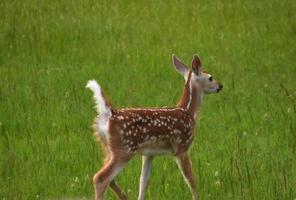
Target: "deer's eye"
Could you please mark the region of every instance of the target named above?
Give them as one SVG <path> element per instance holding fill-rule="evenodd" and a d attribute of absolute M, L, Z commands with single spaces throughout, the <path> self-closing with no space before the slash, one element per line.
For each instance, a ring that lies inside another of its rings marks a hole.
<path fill-rule="evenodd" d="M 211 77 L 209 77 L 209 81 L 213 81 L 213 78 Z"/>

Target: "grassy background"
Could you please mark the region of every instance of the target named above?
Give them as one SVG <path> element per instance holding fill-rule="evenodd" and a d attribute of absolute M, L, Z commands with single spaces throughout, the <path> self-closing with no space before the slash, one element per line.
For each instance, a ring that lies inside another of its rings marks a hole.
<path fill-rule="evenodd" d="M 171 67 L 171 54 L 175 53 L 188 64 L 196 51 L 200 54 L 203 64 L 224 86 L 223 92 L 218 95 L 207 96 L 203 105 L 197 136 L 191 148 L 192 160 L 197 181 L 197 187 L 201 199 L 296 199 L 296 66 L 296 3 L 292 0 L 255 0 L 171 1 L 85 1 L 1 0 L 0 5 L 0 194 L 0 199 L 49 199 L 93 197 L 92 175 L 101 167 L 102 155 L 92 136 L 90 126 L 95 115 L 91 93 L 85 89 L 86 81 L 93 78 L 97 79 L 115 107 L 174 105 L 180 96 L 184 80 Z M 149 200 L 176 199 L 191 199 L 190 193 L 171 157 L 155 159 L 150 183 L 146 196 Z M 140 169 L 140 158 L 131 161 L 117 180 L 132 199 L 136 199 Z M 109 190 L 107 199 L 116 199 Z"/>

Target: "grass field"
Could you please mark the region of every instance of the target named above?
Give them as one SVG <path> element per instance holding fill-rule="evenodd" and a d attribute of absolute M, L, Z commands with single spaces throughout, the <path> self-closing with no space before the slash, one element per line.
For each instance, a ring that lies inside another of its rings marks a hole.
<path fill-rule="evenodd" d="M 292 200 L 296 199 L 296 30 L 296 3 L 292 0 L 259 0 L 167 1 L 75 1 L 1 0 L 0 5 L 0 188 L 0 200 L 29 199 L 93 199 L 92 175 L 101 167 L 103 156 L 92 135 L 91 124 L 96 114 L 91 92 L 85 89 L 86 80 L 96 78 L 115 107 L 172 106 L 178 101 L 183 85 L 183 78 L 173 70 L 170 55 L 174 53 L 189 64 L 193 54 L 198 52 L 205 68 L 224 84 L 224 89 L 220 94 L 207 96 L 204 101 L 196 137 L 190 152 L 195 172 L 200 199 L 259 199 L 283 199 Z M 145 199 L 154 200 L 170 199 L 175 200 L 191 199 L 191 195 L 172 157 L 159 157 L 154 162 L 150 183 Z M 118 182 L 133 200 L 137 198 L 140 161 L 139 157 L 130 162 L 118 177 Z M 114 195 L 108 190 L 107 199 L 115 199 Z"/>

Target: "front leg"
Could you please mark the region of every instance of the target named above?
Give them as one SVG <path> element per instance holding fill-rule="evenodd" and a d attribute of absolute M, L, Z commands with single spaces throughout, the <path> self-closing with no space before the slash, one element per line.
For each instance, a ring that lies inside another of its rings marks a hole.
<path fill-rule="evenodd" d="M 178 166 L 182 173 L 190 189 L 192 194 L 192 198 L 193 200 L 197 200 L 198 198 L 198 196 L 196 192 L 195 179 L 193 174 L 191 165 L 191 161 L 187 153 L 187 152 L 180 154 L 176 156 L 176 161 L 178 165 Z"/>
<path fill-rule="evenodd" d="M 140 180 L 140 184 L 138 200 L 144 200 L 144 194 L 147 187 L 147 185 L 151 170 L 151 165 L 153 158 L 152 156 L 143 156 L 142 159 L 142 168 Z"/>

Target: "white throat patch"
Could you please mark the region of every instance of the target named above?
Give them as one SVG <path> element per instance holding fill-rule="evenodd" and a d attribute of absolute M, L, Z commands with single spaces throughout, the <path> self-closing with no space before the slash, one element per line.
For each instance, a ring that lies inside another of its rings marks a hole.
<path fill-rule="evenodd" d="M 189 88 L 189 100 L 187 105 L 186 108 L 188 110 L 190 106 L 192 99 L 192 77 L 190 77 Z"/>

